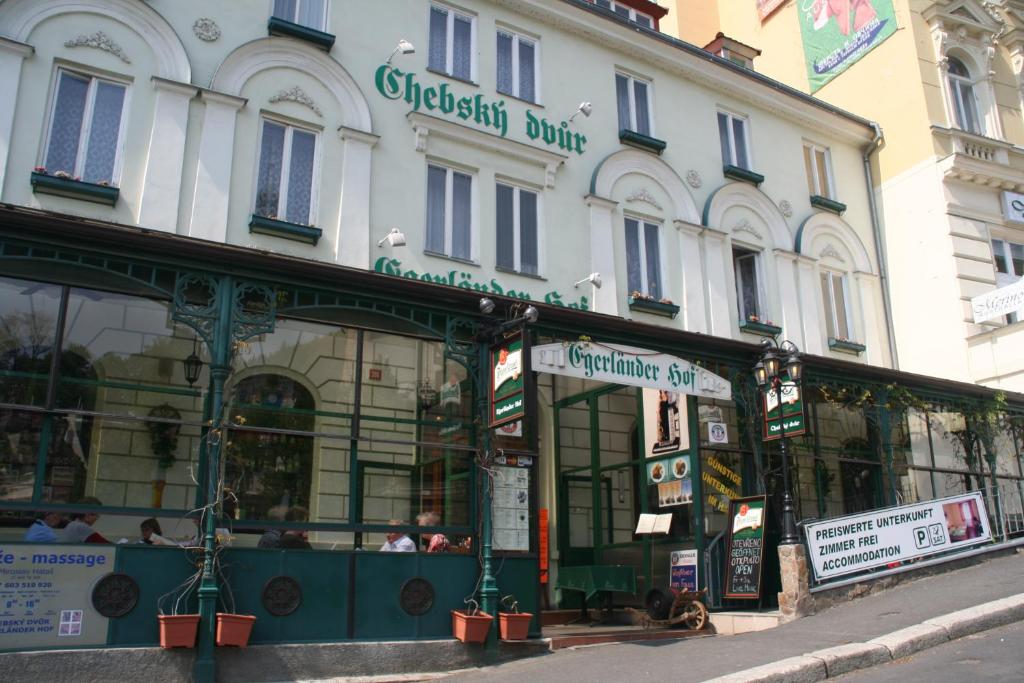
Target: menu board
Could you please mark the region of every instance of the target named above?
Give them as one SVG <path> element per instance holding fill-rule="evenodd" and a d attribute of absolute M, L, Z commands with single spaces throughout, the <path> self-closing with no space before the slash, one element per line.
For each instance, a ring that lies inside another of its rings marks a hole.
<path fill-rule="evenodd" d="M 493 524 L 492 541 L 495 550 L 514 551 L 529 551 L 529 493 L 530 469 L 526 467 L 512 467 L 499 465 L 494 467 L 492 517 Z"/>
<path fill-rule="evenodd" d="M 764 547 L 764 530 L 766 518 L 766 496 L 756 496 L 745 498 L 734 499 L 730 501 L 725 584 L 724 596 L 728 598 L 755 599 L 760 598 Z"/>

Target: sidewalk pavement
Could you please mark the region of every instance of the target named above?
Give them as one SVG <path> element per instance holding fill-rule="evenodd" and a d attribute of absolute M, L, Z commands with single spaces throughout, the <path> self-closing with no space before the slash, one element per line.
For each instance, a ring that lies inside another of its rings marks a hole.
<path fill-rule="evenodd" d="M 884 591 L 838 605 L 820 613 L 765 631 L 729 636 L 626 643 L 561 650 L 542 656 L 485 668 L 454 672 L 449 681 L 471 680 L 483 675 L 490 682 L 529 680 L 533 683 L 564 683 L 569 680 L 608 681 L 614 680 L 737 683 L 741 681 L 783 681 L 790 683 L 821 680 L 857 669 L 890 661 L 947 641 L 1024 618 L 1024 554 L 1018 552 L 986 560 L 981 564 L 904 583 Z"/>

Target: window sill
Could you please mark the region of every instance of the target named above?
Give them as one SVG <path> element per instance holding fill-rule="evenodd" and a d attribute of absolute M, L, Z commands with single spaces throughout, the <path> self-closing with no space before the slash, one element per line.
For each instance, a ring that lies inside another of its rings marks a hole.
<path fill-rule="evenodd" d="M 542 281 L 546 281 L 548 279 L 538 274 L 528 273 L 515 270 L 516 269 L 495 265 L 495 271 L 510 274 Z"/>
<path fill-rule="evenodd" d="M 810 204 L 814 207 L 819 208 L 841 215 L 846 211 L 847 207 L 845 204 L 823 196 L 817 195 L 812 195 L 810 198 Z"/>
<path fill-rule="evenodd" d="M 464 84 L 475 87 L 479 87 L 478 83 L 468 79 L 465 79 L 443 71 L 427 67 L 426 71 Z"/>
<path fill-rule="evenodd" d="M 30 180 L 34 193 L 47 194 L 112 206 L 116 205 L 119 195 L 119 188 L 76 180 L 56 177 L 42 173 L 32 172 Z"/>
<path fill-rule="evenodd" d="M 729 164 L 723 166 L 723 175 L 729 178 L 745 182 L 751 183 L 757 186 L 764 182 L 765 177 L 753 171 Z"/>
<path fill-rule="evenodd" d="M 287 21 L 277 17 L 271 16 L 268 22 L 268 35 L 287 36 L 308 42 L 326 51 L 330 51 L 334 44 L 336 39 L 334 35 L 306 26 Z"/>
<path fill-rule="evenodd" d="M 763 322 L 747 320 L 740 322 L 739 327 L 741 331 L 767 337 L 775 337 L 782 333 L 782 327 Z"/>
<path fill-rule="evenodd" d="M 629 297 L 628 304 L 631 311 L 642 312 L 669 318 L 674 319 L 680 310 L 679 306 L 674 304 L 644 299 L 640 299 L 633 297 Z"/>
<path fill-rule="evenodd" d="M 497 93 L 503 96 L 523 103 L 539 109 L 544 109 L 544 105 L 538 102 L 529 100 L 500 90 L 496 90 Z"/>
<path fill-rule="evenodd" d="M 619 132 L 619 139 L 621 143 L 656 153 L 660 155 L 667 146 L 666 142 L 637 132 L 622 128 Z"/>
<path fill-rule="evenodd" d="M 322 230 L 315 227 L 291 223 L 253 214 L 249 223 L 250 233 L 262 234 L 310 244 L 315 246 L 322 235 Z"/>
<path fill-rule="evenodd" d="M 828 338 L 828 345 L 830 350 L 857 355 L 863 353 L 866 349 L 865 345 L 847 340 L 832 338 Z"/>
<path fill-rule="evenodd" d="M 477 267 L 480 267 L 480 264 L 471 260 L 452 256 L 439 252 L 430 251 L 425 249 L 423 253 L 428 256 L 449 261 L 453 261 L 465 265 Z"/>

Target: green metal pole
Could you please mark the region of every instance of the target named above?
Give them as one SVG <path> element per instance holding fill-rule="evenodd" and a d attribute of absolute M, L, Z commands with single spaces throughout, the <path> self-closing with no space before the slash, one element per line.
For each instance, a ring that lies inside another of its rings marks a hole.
<path fill-rule="evenodd" d="M 483 611 L 497 618 L 498 587 L 493 573 L 492 550 L 492 503 L 490 474 L 488 470 L 481 467 L 481 539 L 483 574 L 481 584 L 481 603 Z M 490 421 L 487 407 L 489 391 L 489 345 L 483 341 L 479 347 L 478 375 L 481 380 L 478 385 L 481 392 L 480 402 L 481 428 L 483 432 L 481 440 L 482 461 L 489 466 L 491 459 L 491 431 L 488 426 Z M 497 650 L 497 632 L 492 621 L 485 647 L 489 650 Z"/>

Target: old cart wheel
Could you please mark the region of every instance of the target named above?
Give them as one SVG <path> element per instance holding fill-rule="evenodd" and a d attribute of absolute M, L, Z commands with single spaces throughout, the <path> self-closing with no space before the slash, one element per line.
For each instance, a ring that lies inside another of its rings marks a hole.
<path fill-rule="evenodd" d="M 707 621 L 708 613 L 704 604 L 698 600 L 694 600 L 685 605 L 682 614 L 682 620 L 688 629 L 695 630 L 699 630 L 703 629 Z"/>

